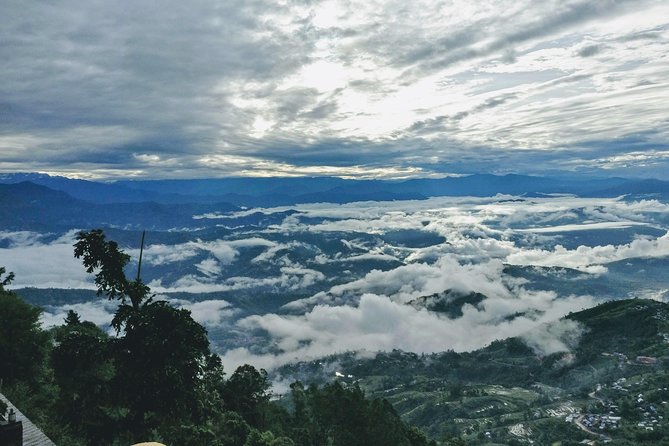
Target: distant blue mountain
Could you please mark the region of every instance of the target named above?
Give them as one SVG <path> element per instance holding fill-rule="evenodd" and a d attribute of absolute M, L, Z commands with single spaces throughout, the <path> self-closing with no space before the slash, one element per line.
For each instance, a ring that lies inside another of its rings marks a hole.
<path fill-rule="evenodd" d="M 185 195 L 208 196 L 219 196 L 227 194 L 241 194 L 253 196 L 269 195 L 288 196 L 294 196 L 306 193 L 313 193 L 324 192 L 353 181 L 332 177 L 271 177 L 267 178 L 261 177 L 236 177 L 232 178 L 208 179 L 164 180 L 129 180 L 119 181 L 113 184 L 138 190 Z"/>
<path fill-rule="evenodd" d="M 197 203 L 208 204 L 225 202 L 248 207 L 261 207 L 291 205 L 302 203 L 326 202 L 343 203 L 358 201 L 378 201 L 416 199 L 424 199 L 425 196 L 417 192 L 407 192 L 400 190 L 390 190 L 389 183 L 379 181 L 369 182 L 327 177 L 271 178 L 241 178 L 137 181 L 132 180 L 109 183 L 104 183 L 31 173 L 0 174 L 0 183 L 10 184 L 28 181 L 56 190 L 65 192 L 74 198 L 100 204 L 123 203 L 140 203 L 149 201 L 165 204 L 174 204 Z M 353 185 L 347 190 L 339 190 L 346 184 Z"/>
<path fill-rule="evenodd" d="M 590 179 L 509 175 L 478 174 L 466 176 L 435 179 L 413 179 L 400 181 L 382 180 L 355 180 L 327 177 L 308 177 L 238 178 L 170 180 L 127 180 L 105 183 L 37 174 L 16 173 L 0 175 L 0 183 L 18 183 L 27 181 L 66 193 L 73 198 L 99 204 L 154 202 L 160 204 L 203 204 L 230 203 L 236 206 L 251 207 L 289 206 L 294 204 L 320 202 L 343 203 L 362 201 L 416 200 L 434 196 L 493 196 L 497 194 L 521 195 L 537 197 L 558 193 L 592 197 L 608 197 L 624 195 L 658 194 L 669 197 L 669 182 L 650 179 L 646 180 L 616 178 Z"/>
<path fill-rule="evenodd" d="M 666 193 L 669 188 L 669 182 L 656 180 L 638 180 L 619 178 L 590 179 L 543 177 L 510 174 L 502 176 L 487 174 L 476 174 L 467 176 L 432 179 L 413 179 L 400 181 L 382 180 L 350 180 L 326 177 L 284 178 L 234 178 L 191 180 L 165 180 L 121 181 L 116 184 L 133 189 L 193 196 L 219 197 L 239 205 L 283 205 L 321 201 L 338 203 L 351 201 L 417 199 L 434 196 L 492 196 L 499 194 L 538 196 L 547 194 L 562 193 L 584 196 L 614 196 L 638 193 Z"/>
<path fill-rule="evenodd" d="M 622 184 L 613 185 L 609 187 L 598 190 L 586 195 L 606 197 L 614 197 L 622 195 L 656 195 L 669 196 L 669 181 L 662 181 L 654 179 L 646 179 L 644 180 L 628 181 Z"/>
<path fill-rule="evenodd" d="M 210 202 L 215 201 L 196 196 L 192 197 L 184 197 L 177 194 L 170 194 L 138 189 L 129 188 L 115 183 L 106 183 L 33 173 L 15 173 L 11 174 L 0 174 L 0 183 L 11 184 L 29 182 L 47 187 L 51 189 L 65 192 L 74 198 L 95 203 L 132 203 L 152 201 L 162 203 L 177 203 Z"/>
<path fill-rule="evenodd" d="M 57 229 L 103 227 L 113 227 L 131 229 L 152 229 L 161 230 L 197 226 L 198 222 L 193 219 L 193 215 L 208 213 L 224 213 L 240 209 L 230 203 L 202 204 L 164 204 L 152 202 L 132 203 L 111 203 L 105 204 L 91 203 L 71 197 L 67 193 L 29 182 L 8 184 L 0 184 L 0 206 L 3 210 L 0 214 L 0 229 L 47 231 Z"/>
<path fill-rule="evenodd" d="M 462 177 L 450 177 L 439 179 L 419 179 L 409 180 L 401 184 L 405 191 L 415 191 L 430 196 L 441 196 L 445 195 L 460 196 L 492 196 L 500 194 L 522 195 L 544 193 L 566 193 L 579 195 L 586 191 L 593 191 L 622 185 L 629 181 L 621 178 L 572 180 L 556 178 L 519 175 L 512 174 L 501 176 L 486 174 L 476 174 Z"/>
<path fill-rule="evenodd" d="M 566 193 L 578 195 L 610 196 L 614 191 L 619 195 L 641 192 L 640 181 L 621 178 L 585 179 L 542 177 L 510 174 L 502 176 L 487 174 L 475 174 L 467 176 L 434 179 L 386 180 L 351 180 L 327 177 L 281 178 L 236 178 L 181 180 L 133 180 L 121 181 L 116 184 L 130 189 L 204 197 L 225 197 L 227 201 L 243 204 L 244 200 L 266 203 L 273 201 L 278 204 L 302 203 L 319 201 L 338 202 L 383 199 L 417 199 L 433 196 L 493 196 L 497 194 L 527 195 L 557 193 Z M 669 187 L 669 183 L 657 180 L 644 180 L 644 193 L 665 192 Z"/>

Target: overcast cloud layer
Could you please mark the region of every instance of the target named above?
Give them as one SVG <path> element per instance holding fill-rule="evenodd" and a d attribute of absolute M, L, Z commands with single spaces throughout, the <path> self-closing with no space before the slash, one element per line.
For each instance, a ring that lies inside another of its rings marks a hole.
<path fill-rule="evenodd" d="M 160 177 L 321 174 L 346 176 L 395 177 L 471 172 L 526 172 L 581 171 L 669 178 L 669 147 L 667 140 L 669 5 L 660 0 L 497 1 L 493 2 L 449 1 L 197 1 L 57 1 L 11 0 L 3 2 L 0 35 L 0 171 L 36 171 L 105 178 L 135 176 Z"/>

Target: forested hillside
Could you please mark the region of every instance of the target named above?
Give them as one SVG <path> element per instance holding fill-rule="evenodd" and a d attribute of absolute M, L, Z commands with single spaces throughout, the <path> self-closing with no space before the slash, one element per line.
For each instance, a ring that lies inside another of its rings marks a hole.
<path fill-rule="evenodd" d="M 284 367 L 277 376 L 298 376 L 305 381 L 324 382 L 331 380 L 335 369 L 343 382 L 356 383 L 370 394 L 388 399 L 404 420 L 423 429 L 432 437 L 446 443 L 462 440 L 471 445 L 511 444 L 579 444 L 583 441 L 605 441 L 615 445 L 669 445 L 669 370 L 669 304 L 652 300 L 630 299 L 603 303 L 593 308 L 575 313 L 522 337 L 496 341 L 485 348 L 467 353 L 448 352 L 426 355 L 398 351 L 379 353 L 372 359 L 362 359 L 353 354 L 336 355 L 329 358 Z M 548 332 L 552 332 L 551 345 L 540 345 Z M 559 339 L 564 345 L 554 344 Z"/>
<path fill-rule="evenodd" d="M 45 332 L 39 325 L 40 309 L 27 304 L 16 294 L 5 289 L 14 277 L 0 268 L 0 375 L 3 393 L 60 445 L 127 445 L 141 441 L 161 441 L 169 445 L 256 446 L 325 445 L 390 445 L 415 446 L 432 444 L 422 432 L 402 422 L 390 403 L 382 399 L 369 399 L 359 387 L 332 383 L 317 387 L 294 383 L 288 396 L 282 401 L 273 398 L 266 372 L 245 364 L 233 372 L 223 370 L 219 357 L 210 351 L 206 330 L 192 319 L 189 311 L 172 307 L 167 302 L 155 299 L 140 278 L 129 280 L 123 271 L 130 258 L 99 230 L 78 234 L 74 255 L 82 260 L 87 271 L 95 275 L 99 298 L 118 302 L 111 335 L 71 311 L 61 325 Z"/>

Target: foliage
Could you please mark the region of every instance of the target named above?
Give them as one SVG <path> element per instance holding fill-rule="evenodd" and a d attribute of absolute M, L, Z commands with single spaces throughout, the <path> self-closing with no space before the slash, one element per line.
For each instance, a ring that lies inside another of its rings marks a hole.
<path fill-rule="evenodd" d="M 153 301 L 149 295 L 150 289 L 138 278 L 132 282 L 125 276 L 124 268 L 131 258 L 119 249 L 115 241 L 107 241 L 101 229 L 88 232 L 80 232 L 77 236 L 78 241 L 75 245 L 75 257 L 82 258 L 88 273 L 94 273 L 99 295 L 104 294 L 110 299 L 118 299 L 120 303 L 112 321 L 112 325 L 122 336 L 108 341 L 100 351 L 107 351 L 113 362 L 114 375 L 110 377 L 110 386 L 113 390 L 107 410 L 108 415 L 117 420 L 120 427 L 138 437 L 147 435 L 174 420 L 187 423 L 192 414 L 197 414 L 198 403 L 196 397 L 208 358 L 211 354 L 205 328 L 193 320 L 188 310 L 174 308 L 165 301 Z M 130 300 L 131 305 L 126 304 L 126 298 Z"/>
<path fill-rule="evenodd" d="M 121 251 L 115 241 L 107 241 L 101 228 L 87 232 L 78 232 L 74 253 L 75 258 L 81 258 L 88 273 L 95 273 L 95 283 L 98 288 L 98 295 L 104 294 L 111 300 L 118 299 L 125 305 L 126 298 L 130 299 L 133 308 L 137 309 L 148 296 L 149 288 L 143 284 L 139 277 L 134 281 L 127 280 L 124 269 L 130 260 L 130 256 Z M 114 325 L 118 330 L 119 326 L 118 320 Z"/>
<path fill-rule="evenodd" d="M 49 335 L 40 329 L 39 322 L 40 310 L 24 302 L 20 297 L 13 293 L 5 290 L 0 286 L 0 345 L 0 379 L 6 385 L 10 385 L 18 380 L 26 380 L 32 383 L 39 379 L 47 351 Z"/>
<path fill-rule="evenodd" d="M 129 409 L 128 421 L 132 430 L 136 430 L 138 434 L 157 427 L 167 420 L 183 419 L 195 411 L 197 386 L 209 353 L 209 345 L 204 328 L 194 321 L 187 310 L 173 308 L 163 301 L 144 304 L 139 310 L 130 312 L 125 321 L 125 335 L 114 341 L 114 355 L 117 372 L 112 384 L 117 391 L 116 403 Z"/>
<path fill-rule="evenodd" d="M 225 384 L 223 388 L 223 397 L 229 410 L 239 413 L 246 422 L 251 426 L 258 427 L 262 425 L 262 410 L 269 400 L 267 375 L 266 371 L 262 369 L 258 371 L 253 367 L 249 365 L 241 365 L 233 374 Z"/>
<path fill-rule="evenodd" d="M 291 386 L 291 396 L 295 403 L 294 422 L 294 437 L 300 446 L 329 444 L 335 446 L 355 446 L 394 445 L 411 446 L 428 445 L 428 440 L 423 434 L 403 423 L 391 405 L 384 399 L 367 399 L 363 391 L 357 386 L 347 388 L 337 382 L 319 387 L 311 386 L 306 390 L 299 382 Z"/>
<path fill-rule="evenodd" d="M 3 288 L 14 276 L 10 274 L 0 285 L 0 359 L 0 377 L 11 383 L 10 397 L 60 445 L 117 445 L 152 440 L 187 446 L 248 446 L 385 445 L 420 446 L 428 444 L 426 437 L 419 431 L 404 424 L 386 400 L 368 400 L 359 387 L 345 388 L 337 384 L 305 390 L 298 382 L 293 387 L 294 411 L 289 413 L 284 406 L 271 401 L 267 372 L 248 365 L 240 366 L 226 381 L 220 358 L 211 353 L 205 328 L 193 320 L 189 311 L 176 308 L 161 300 L 154 301 L 148 288 L 139 277 L 129 281 L 124 270 L 131 259 L 112 241 L 108 241 L 101 230 L 78 233 L 74 256 L 81 258 L 87 271 L 94 275 L 99 294 L 120 302 L 111 324 L 118 334 L 112 338 L 72 310 L 68 312 L 63 325 L 46 332 L 39 327 L 39 310 Z"/>
<path fill-rule="evenodd" d="M 53 369 L 54 379 L 60 390 L 58 405 L 58 411 L 74 430 L 92 442 L 100 442 L 113 436 L 113 418 L 110 414 L 111 382 L 115 375 L 115 366 L 112 356 L 112 343 L 104 332 L 90 322 L 81 322 L 78 314 L 70 311 L 65 320 L 65 325 L 54 330 L 54 337 L 57 342 L 51 353 L 51 365 Z M 80 417 L 85 413 L 87 417 Z"/>
<path fill-rule="evenodd" d="M 4 291 L 4 287 L 10 284 L 13 280 L 15 276 L 13 272 L 8 273 L 4 279 L 1 277 L 6 273 L 6 269 L 4 267 L 0 267 L 0 292 Z"/>

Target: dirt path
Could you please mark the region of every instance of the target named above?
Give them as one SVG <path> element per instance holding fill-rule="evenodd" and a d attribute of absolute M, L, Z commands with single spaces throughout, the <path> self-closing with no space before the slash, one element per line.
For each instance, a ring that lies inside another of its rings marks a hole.
<path fill-rule="evenodd" d="M 581 415 L 574 420 L 575 425 L 580 429 L 588 433 L 601 438 L 604 439 L 609 439 L 609 437 L 603 434 L 598 433 L 591 430 L 583 424 L 582 423 L 582 422 L 585 417 Z"/>

